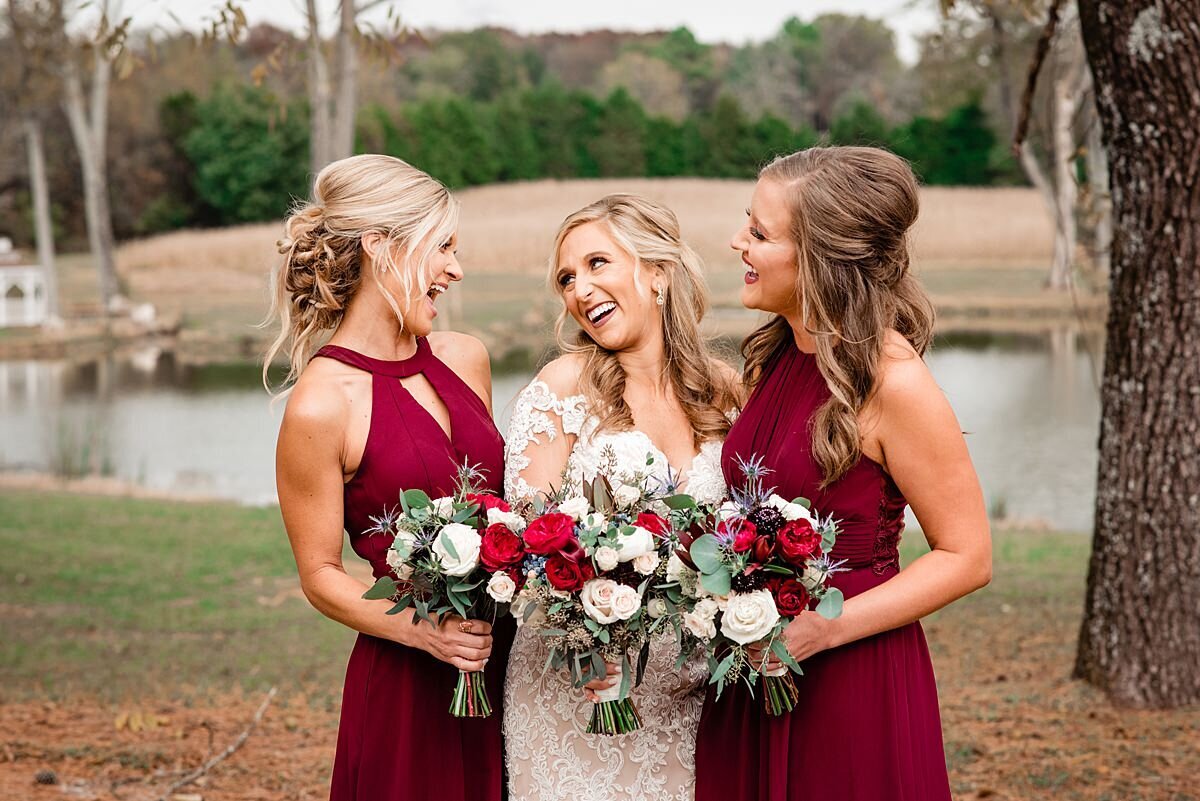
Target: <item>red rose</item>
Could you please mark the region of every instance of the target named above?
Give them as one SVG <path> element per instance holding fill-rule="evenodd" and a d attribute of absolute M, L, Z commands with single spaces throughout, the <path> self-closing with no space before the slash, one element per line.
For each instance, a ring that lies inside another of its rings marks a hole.
<path fill-rule="evenodd" d="M 772 579 L 769 584 L 777 608 L 780 614 L 787 617 L 795 617 L 807 608 L 810 597 L 804 586 L 797 580 L 792 578 Z"/>
<path fill-rule="evenodd" d="M 717 534 L 720 539 L 732 541 L 732 549 L 739 554 L 750 550 L 758 536 L 757 528 L 753 522 L 740 518 L 733 518 L 717 524 Z"/>
<path fill-rule="evenodd" d="M 802 518 L 787 523 L 778 531 L 779 550 L 785 560 L 796 566 L 801 567 L 807 559 L 815 555 L 820 551 L 822 544 L 822 537 L 814 528 L 809 520 Z"/>
<path fill-rule="evenodd" d="M 671 531 L 671 527 L 668 521 L 657 514 L 644 512 L 638 515 L 634 523 L 634 525 L 648 530 L 660 537 L 668 537 Z"/>
<path fill-rule="evenodd" d="M 480 549 L 480 560 L 491 571 L 504 570 L 509 567 L 520 563 L 524 557 L 524 548 L 520 537 L 503 524 L 495 524 L 486 528 L 483 533 Z"/>
<path fill-rule="evenodd" d="M 574 538 L 574 520 L 572 516 L 560 513 L 548 513 L 532 521 L 524 531 L 524 544 L 529 553 L 540 555 L 549 555 L 561 551 Z"/>
<path fill-rule="evenodd" d="M 496 508 L 504 512 L 511 512 L 511 507 L 506 501 L 499 497 L 489 493 L 467 493 L 464 498 L 469 502 L 477 504 L 486 516 L 486 511 L 493 508 Z"/>
<path fill-rule="evenodd" d="M 548 559 L 545 566 L 546 578 L 550 585 L 559 591 L 568 592 L 575 592 L 581 589 L 585 581 L 594 577 L 594 573 L 589 562 L 575 562 L 555 554 Z"/>

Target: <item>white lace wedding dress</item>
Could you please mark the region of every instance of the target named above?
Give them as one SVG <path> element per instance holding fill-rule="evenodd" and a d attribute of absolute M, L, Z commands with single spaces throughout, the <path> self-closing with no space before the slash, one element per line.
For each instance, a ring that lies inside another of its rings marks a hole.
<path fill-rule="evenodd" d="M 504 730 L 510 801 L 689 801 L 694 797 L 695 741 L 708 673 L 703 658 L 693 658 L 677 669 L 674 635 L 666 631 L 653 640 L 643 683 L 631 693 L 642 720 L 641 729 L 619 737 L 585 734 L 592 705 L 562 671 L 544 670 L 548 654 L 541 637 L 527 626 L 518 630 L 509 661 L 504 701 Z M 618 465 L 618 473 L 646 472 L 665 481 L 669 467 L 666 457 L 642 431 L 602 432 L 581 394 L 559 399 L 542 380 L 534 380 L 517 398 L 506 439 L 505 496 L 512 502 L 538 493 L 522 476 L 541 448 L 562 446 L 573 437 L 567 462 L 566 482 L 576 487 L 595 477 L 601 463 Z M 720 466 L 721 442 L 706 441 L 690 466 L 674 466 L 681 471 L 682 490 L 707 503 L 722 500 L 726 490 Z"/>

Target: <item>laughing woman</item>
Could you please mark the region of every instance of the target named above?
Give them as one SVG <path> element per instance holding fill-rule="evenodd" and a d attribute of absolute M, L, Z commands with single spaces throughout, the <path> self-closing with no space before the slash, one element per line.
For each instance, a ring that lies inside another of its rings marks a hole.
<path fill-rule="evenodd" d="M 742 304 L 774 315 L 743 343 L 745 382 L 753 392 L 725 441 L 722 462 L 727 480 L 737 482 L 739 458 L 762 457 L 781 496 L 810 498 L 816 508 L 842 522 L 833 556 L 848 568 L 831 580 L 847 597 L 842 616 L 828 621 L 814 612 L 801 613 L 783 632 L 784 645 L 805 671 L 796 682 L 800 696 L 793 712 L 773 718 L 739 686 L 715 702 L 710 692 L 698 730 L 697 801 L 950 801 L 933 669 L 919 619 L 990 581 L 990 537 L 982 493 L 956 418 L 922 359 L 932 333 L 932 306 L 909 269 L 907 235 L 917 216 L 918 192 L 910 167 L 898 157 L 876 148 L 814 148 L 777 159 L 761 171 L 746 221 L 731 241 L 746 266 Z M 912 507 L 931 550 L 900 571 L 897 549 L 907 504 Z"/>
<path fill-rule="evenodd" d="M 317 176 L 313 199 L 288 218 L 275 306 L 282 328 L 266 362 L 290 340 L 290 379 L 298 375 L 278 437 L 277 474 L 280 505 L 306 598 L 323 614 L 359 632 L 347 669 L 330 798 L 334 801 L 498 801 L 502 794 L 501 713 L 484 719 L 452 717 L 446 710 L 459 670 L 486 671 L 491 698 L 501 699 L 505 654 L 487 622 L 445 616 L 436 627 L 412 622 L 412 610 L 389 616 L 390 601 L 362 599 L 367 584 L 347 574 L 342 562 L 343 529 L 356 553 L 369 562 L 376 577 L 389 573 L 386 537 L 370 536 L 371 518 L 396 505 L 401 489 L 421 489 L 434 497 L 450 494 L 463 460 L 482 466 L 489 490 L 501 489 L 503 444 L 490 414 L 490 373 L 487 353 L 476 339 L 457 333 L 431 333 L 436 297 L 464 276 L 455 256 L 458 205 L 443 185 L 402 161 L 381 155 L 361 155 L 330 164 Z M 310 362 L 311 342 L 331 333 L 329 341 Z"/>

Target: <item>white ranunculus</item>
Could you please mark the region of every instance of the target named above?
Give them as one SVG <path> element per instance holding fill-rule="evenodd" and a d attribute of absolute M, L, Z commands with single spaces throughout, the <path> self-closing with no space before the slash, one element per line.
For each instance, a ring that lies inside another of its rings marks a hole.
<path fill-rule="evenodd" d="M 581 520 L 588 514 L 589 508 L 589 504 L 587 500 L 580 496 L 575 496 L 558 505 L 558 512 L 572 516 L 576 521 Z"/>
<path fill-rule="evenodd" d="M 586 614 L 596 622 L 602 624 L 614 623 L 618 618 L 613 609 L 614 600 L 617 590 L 621 585 L 610 579 L 599 578 L 586 581 L 580 592 L 580 600 Z"/>
<path fill-rule="evenodd" d="M 666 578 L 668 582 L 675 582 L 679 584 L 683 595 L 691 597 L 697 597 L 698 579 L 698 574 L 684 563 L 677 554 L 672 553 L 668 559 L 666 571 Z"/>
<path fill-rule="evenodd" d="M 622 484 L 614 490 L 613 495 L 614 502 L 617 506 L 625 508 L 632 506 L 638 502 L 641 498 L 641 491 L 637 486 L 626 484 Z"/>
<path fill-rule="evenodd" d="M 800 581 L 809 592 L 813 592 L 819 588 L 825 583 L 827 576 L 825 571 L 810 564 L 805 568 L 804 572 L 800 578 Z"/>
<path fill-rule="evenodd" d="M 496 601 L 500 603 L 507 603 L 511 601 L 516 591 L 516 585 L 512 578 L 506 573 L 501 571 L 495 571 L 486 586 L 487 593 Z"/>
<path fill-rule="evenodd" d="M 633 566 L 636 572 L 642 575 L 650 575 L 654 573 L 660 562 L 660 555 L 655 551 L 651 551 L 636 557 L 633 561 Z"/>
<path fill-rule="evenodd" d="M 614 569 L 620 561 L 617 550 L 607 545 L 603 545 L 598 548 L 593 555 L 598 568 L 603 571 L 609 571 Z"/>
<path fill-rule="evenodd" d="M 487 517 L 488 525 L 500 524 L 505 526 L 515 533 L 521 533 L 526 527 L 526 522 L 522 516 L 513 512 L 506 512 L 498 508 L 493 508 L 487 509 Z"/>
<path fill-rule="evenodd" d="M 715 618 L 718 608 L 714 600 L 708 599 L 703 599 L 696 604 L 693 609 L 682 616 L 682 622 L 686 628 L 699 638 L 706 641 L 714 638 L 717 632 L 715 622 Z"/>
<path fill-rule="evenodd" d="M 519 628 L 527 622 L 535 626 L 540 625 L 545 619 L 544 611 L 538 605 L 528 590 L 522 590 L 513 600 L 509 610 L 515 619 Z M 526 609 L 532 604 L 536 608 L 530 613 L 528 622 L 525 618 Z"/>
<path fill-rule="evenodd" d="M 399 580 L 406 580 L 411 577 L 413 573 L 413 569 L 412 565 L 408 563 L 406 555 L 395 548 L 391 548 L 387 551 L 386 558 L 386 563 Z"/>
<path fill-rule="evenodd" d="M 618 585 L 614 591 L 612 597 L 611 609 L 616 618 L 620 620 L 627 620 L 635 616 L 641 607 L 642 597 L 635 589 L 626 585 Z"/>
<path fill-rule="evenodd" d="M 433 549 L 446 573 L 453 576 L 466 576 L 478 565 L 481 540 L 479 533 L 475 529 L 460 523 L 450 523 L 443 527 L 435 539 Z M 454 554 L 446 547 L 446 540 L 453 546 Z"/>
<path fill-rule="evenodd" d="M 453 497 L 439 497 L 431 501 L 432 507 L 435 513 L 439 516 L 445 518 L 452 518 L 455 512 L 453 507 L 454 501 Z"/>
<path fill-rule="evenodd" d="M 647 604 L 647 614 L 653 619 L 657 619 L 662 617 L 668 613 L 668 608 L 665 600 L 661 598 L 652 598 Z"/>
<path fill-rule="evenodd" d="M 776 494 L 772 494 L 768 500 L 768 504 L 778 510 L 787 521 L 793 521 L 799 519 L 813 520 L 812 516 L 808 509 L 801 505 L 790 502 Z"/>
<path fill-rule="evenodd" d="M 645 554 L 655 550 L 654 535 L 647 529 L 634 525 L 631 532 L 627 534 L 623 533 L 618 533 L 619 553 L 619 562 L 629 562 Z"/>
<path fill-rule="evenodd" d="M 748 593 L 731 593 L 722 617 L 721 630 L 724 635 L 734 642 L 745 645 L 759 641 L 769 634 L 780 617 L 773 598 L 769 590 L 764 589 Z"/>

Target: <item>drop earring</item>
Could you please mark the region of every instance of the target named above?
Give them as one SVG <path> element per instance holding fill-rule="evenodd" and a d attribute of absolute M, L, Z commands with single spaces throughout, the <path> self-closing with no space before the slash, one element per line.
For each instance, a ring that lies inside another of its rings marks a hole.
<path fill-rule="evenodd" d="M 661 307 L 665 305 L 665 292 L 661 286 L 656 288 L 657 294 L 656 304 Z"/>

